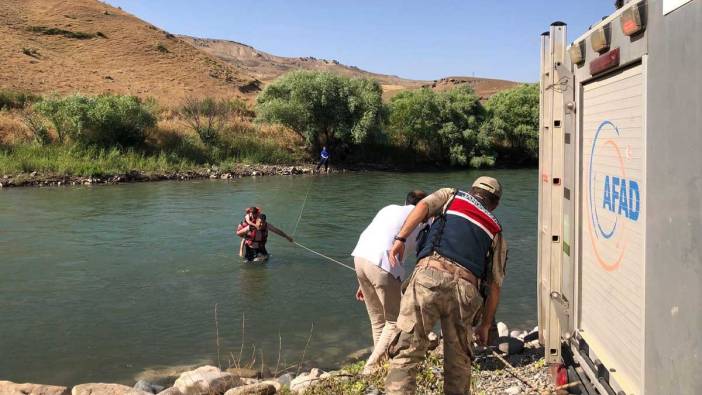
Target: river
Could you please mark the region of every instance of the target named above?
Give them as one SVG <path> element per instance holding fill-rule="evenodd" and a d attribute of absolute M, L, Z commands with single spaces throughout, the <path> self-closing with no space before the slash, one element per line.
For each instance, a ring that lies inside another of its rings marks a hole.
<path fill-rule="evenodd" d="M 368 172 L 323 176 L 262 177 L 223 181 L 166 182 L 88 187 L 0 189 L 0 379 L 70 385 L 85 382 L 121 382 L 133 385 L 135 375 L 148 369 L 215 361 L 227 365 L 232 356 L 247 364 L 255 354 L 256 365 L 284 368 L 296 364 L 305 350 L 305 361 L 324 367 L 334 367 L 350 353 L 371 344 L 369 323 L 364 306 L 353 298 L 357 285 L 354 273 L 271 234 L 269 244 L 271 258 L 267 264 L 245 264 L 236 256 L 239 240 L 231 233 L 248 205 L 262 206 L 271 223 L 291 233 L 308 190 L 309 194 L 295 240 L 352 266 L 350 254 L 361 231 L 383 205 L 402 202 L 407 191 L 415 187 L 430 191 L 443 186 L 467 187 L 479 173 L 465 172 L 401 173 Z M 505 190 L 503 200 L 495 213 L 502 222 L 510 249 L 508 268 L 497 319 L 522 330 L 536 325 L 537 172 L 533 170 L 501 170 L 484 172 L 500 179 Z"/>

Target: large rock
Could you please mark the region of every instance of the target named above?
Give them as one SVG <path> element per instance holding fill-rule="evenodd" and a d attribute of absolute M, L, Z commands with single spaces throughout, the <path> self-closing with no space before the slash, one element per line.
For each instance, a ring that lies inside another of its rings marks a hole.
<path fill-rule="evenodd" d="M 260 383 L 265 384 L 269 384 L 273 386 L 275 388 L 276 392 L 276 393 L 281 391 L 283 386 L 277 381 L 275 380 L 267 380 Z"/>
<path fill-rule="evenodd" d="M 261 372 L 255 369 L 245 368 L 230 368 L 226 370 L 226 371 L 231 374 L 238 377 L 243 378 L 260 378 L 262 377 Z"/>
<path fill-rule="evenodd" d="M 132 388 L 124 385 L 118 384 L 94 383 L 87 383 L 85 384 L 81 384 L 74 387 L 71 392 L 72 395 L 150 395 L 151 393 Z"/>
<path fill-rule="evenodd" d="M 524 342 L 516 338 L 510 337 L 500 337 L 497 339 L 498 347 L 500 351 L 509 355 L 517 354 L 522 352 L 524 348 Z"/>
<path fill-rule="evenodd" d="M 170 387 L 158 393 L 158 395 L 183 395 L 181 391 L 178 388 L 174 387 Z"/>
<path fill-rule="evenodd" d="M 320 376 L 324 373 L 320 370 L 314 367 L 310 372 L 301 374 L 291 381 L 290 388 L 292 392 L 298 393 L 302 393 L 310 386 L 319 380 L 320 380 Z"/>
<path fill-rule="evenodd" d="M 497 328 L 498 334 L 500 337 L 508 337 L 509 335 L 509 330 L 506 324 L 502 322 L 498 322 L 497 324 Z"/>
<path fill-rule="evenodd" d="M 428 349 L 430 350 L 434 350 L 438 347 L 439 343 L 439 338 L 436 333 L 432 332 L 429 332 L 428 336 L 429 344 Z"/>
<path fill-rule="evenodd" d="M 155 384 L 150 383 L 144 380 L 139 380 L 134 386 L 133 388 L 139 390 L 153 394 L 156 394 L 164 390 L 164 386 L 162 386 Z"/>
<path fill-rule="evenodd" d="M 203 395 L 222 394 L 231 388 L 241 385 L 239 378 L 227 372 L 223 372 L 219 369 L 213 366 L 204 366 L 191 371 L 183 373 L 175 382 L 174 387 L 178 388 L 184 395 Z"/>
<path fill-rule="evenodd" d="M 295 378 L 293 374 L 289 373 L 285 373 L 277 378 L 275 381 L 276 381 L 282 386 L 290 386 L 293 379 Z"/>
<path fill-rule="evenodd" d="M 25 383 L 20 384 L 7 381 L 0 381 L 0 394 L 5 395 L 68 395 L 69 391 L 67 387 L 46 385 Z"/>
<path fill-rule="evenodd" d="M 228 390 L 224 395 L 272 395 L 276 393 L 276 389 L 274 385 L 267 383 L 258 383 L 256 384 L 246 385 Z"/>

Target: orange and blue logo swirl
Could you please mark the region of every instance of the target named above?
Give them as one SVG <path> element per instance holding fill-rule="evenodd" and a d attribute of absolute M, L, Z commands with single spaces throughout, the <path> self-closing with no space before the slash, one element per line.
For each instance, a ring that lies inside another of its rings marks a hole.
<path fill-rule="evenodd" d="M 590 156 L 588 179 L 588 197 L 589 216 L 588 225 L 590 238 L 595 256 L 600 266 L 607 271 L 614 271 L 620 267 L 627 248 L 629 239 L 624 221 L 638 222 L 640 214 L 640 190 L 638 182 L 627 177 L 625 162 L 625 157 L 630 157 L 630 153 L 623 155 L 618 142 L 622 137 L 617 125 L 605 119 L 598 127 L 593 140 Z"/>

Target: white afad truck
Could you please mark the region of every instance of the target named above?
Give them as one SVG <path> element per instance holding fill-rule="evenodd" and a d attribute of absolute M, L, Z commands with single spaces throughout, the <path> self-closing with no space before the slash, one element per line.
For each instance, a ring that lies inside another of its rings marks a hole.
<path fill-rule="evenodd" d="M 606 395 L 702 394 L 702 0 L 633 0 L 616 2 L 614 11 L 572 42 L 568 42 L 565 23 L 556 22 L 541 36 L 538 295 L 540 338 L 558 385 L 571 383 L 566 392 Z"/>

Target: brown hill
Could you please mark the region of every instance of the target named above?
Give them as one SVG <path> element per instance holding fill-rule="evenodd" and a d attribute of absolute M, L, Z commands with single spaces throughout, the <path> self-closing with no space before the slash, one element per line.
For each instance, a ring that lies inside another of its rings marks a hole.
<path fill-rule="evenodd" d="M 121 10 L 95 0 L 2 0 L 0 7 L 0 88 L 26 90 L 37 93 L 68 93 L 79 92 L 93 94 L 111 92 L 137 95 L 143 97 L 154 97 L 167 104 L 177 103 L 188 95 L 205 95 L 223 97 L 244 96 L 258 90 L 258 82 L 240 69 L 196 49 L 174 36 L 151 25 Z"/>
<path fill-rule="evenodd" d="M 372 78 L 379 81 L 387 93 L 399 90 L 418 88 L 429 83 L 428 81 L 421 81 L 405 79 L 395 76 L 375 73 L 363 70 L 355 66 L 349 66 L 342 64 L 336 60 L 319 59 L 312 57 L 285 57 L 273 55 L 257 49 L 251 46 L 233 41 L 199 38 L 187 36 L 178 36 L 183 40 L 198 48 L 231 64 L 258 78 L 265 84 L 290 71 L 300 69 L 331 72 L 350 77 L 359 77 Z"/>
<path fill-rule="evenodd" d="M 472 87 L 475 92 L 483 99 L 486 99 L 498 92 L 520 85 L 520 83 L 513 81 L 494 79 L 471 77 L 446 77 L 423 86 L 429 87 L 437 91 L 444 91 L 452 88 L 456 86 L 466 84 Z"/>
<path fill-rule="evenodd" d="M 520 84 L 512 81 L 470 77 L 450 77 L 434 81 L 424 81 L 405 79 L 397 76 L 374 73 L 363 70 L 357 67 L 344 65 L 335 60 L 318 59 L 313 57 L 283 57 L 270 54 L 248 45 L 233 41 L 199 38 L 187 36 L 178 36 L 183 40 L 197 48 L 233 65 L 250 75 L 254 76 L 265 84 L 287 72 L 298 69 L 327 71 L 351 77 L 360 77 L 373 78 L 379 81 L 383 87 L 386 97 L 390 97 L 400 91 L 422 87 L 428 87 L 441 91 L 457 85 L 468 84 L 484 99 L 502 90 L 510 88 Z"/>
<path fill-rule="evenodd" d="M 317 59 L 312 57 L 291 58 L 272 55 L 237 42 L 172 35 L 119 9 L 95 0 L 1 0 L 0 8 L 0 89 L 13 89 L 38 93 L 80 93 L 95 94 L 110 92 L 156 98 L 159 102 L 169 105 L 179 104 L 185 96 L 245 97 L 251 99 L 267 83 L 291 70 L 300 69 L 328 71 L 351 77 L 368 77 L 377 79 L 382 85 L 387 98 L 400 91 L 425 86 L 440 90 L 459 84 L 469 83 L 481 97 L 486 98 L 498 91 L 516 85 L 515 82 L 477 78 L 453 77 L 435 81 L 419 81 L 365 71 L 353 66 L 346 66 L 334 60 Z"/>

